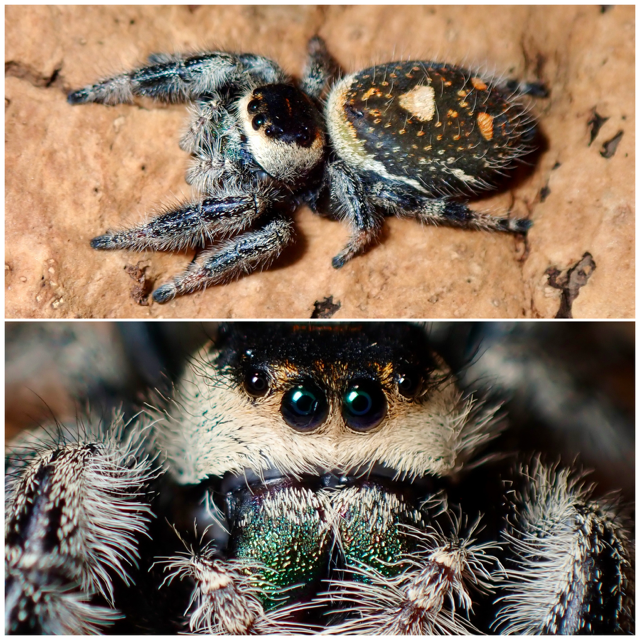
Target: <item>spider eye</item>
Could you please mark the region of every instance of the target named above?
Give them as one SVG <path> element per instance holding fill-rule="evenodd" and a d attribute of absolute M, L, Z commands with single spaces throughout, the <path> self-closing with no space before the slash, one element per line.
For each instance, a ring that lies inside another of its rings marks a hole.
<path fill-rule="evenodd" d="M 303 126 L 300 132 L 296 136 L 296 141 L 302 146 L 307 146 L 310 141 L 311 136 L 308 127 Z"/>
<path fill-rule="evenodd" d="M 255 113 L 259 110 L 260 103 L 259 101 L 254 99 L 249 102 L 247 106 L 247 109 L 249 113 Z"/>
<path fill-rule="evenodd" d="M 283 130 L 279 127 L 274 125 L 269 125 L 265 130 L 265 134 L 269 137 L 281 136 L 283 134 Z"/>
<path fill-rule="evenodd" d="M 255 116 L 252 121 L 252 125 L 254 129 L 254 130 L 258 130 L 260 127 L 264 125 L 266 121 L 266 117 L 264 115 L 260 114 L 260 115 Z"/>
<path fill-rule="evenodd" d="M 247 392 L 254 397 L 262 397 L 266 395 L 269 390 L 269 382 L 267 374 L 263 371 L 259 370 L 254 370 L 249 372 L 245 378 L 244 385 Z"/>
<path fill-rule="evenodd" d="M 380 386 L 375 382 L 366 379 L 353 381 L 343 397 L 342 415 L 345 421 L 350 428 L 357 431 L 364 431 L 372 429 L 379 424 L 386 414 L 387 410 L 387 404 L 385 395 Z"/>
<path fill-rule="evenodd" d="M 328 403 L 324 393 L 314 382 L 306 381 L 305 383 L 294 387 L 286 392 L 283 398 L 281 406 L 281 413 L 286 423 L 297 431 L 311 431 L 324 422 L 328 414 Z"/>
<path fill-rule="evenodd" d="M 396 380 L 400 394 L 407 398 L 414 398 L 419 389 L 421 378 L 416 368 L 411 367 L 407 367 L 398 372 L 396 376 Z"/>

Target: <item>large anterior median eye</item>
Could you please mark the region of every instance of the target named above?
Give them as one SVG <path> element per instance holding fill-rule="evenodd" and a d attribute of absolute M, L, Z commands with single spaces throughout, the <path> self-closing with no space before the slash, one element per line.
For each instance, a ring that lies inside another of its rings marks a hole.
<path fill-rule="evenodd" d="M 342 414 L 345 421 L 350 428 L 359 431 L 365 431 L 373 428 L 379 424 L 386 414 L 387 410 L 387 404 L 385 395 L 380 386 L 372 380 L 363 379 L 352 381 L 343 398 Z"/>
<path fill-rule="evenodd" d="M 328 404 L 325 393 L 312 381 L 307 381 L 285 392 L 281 406 L 281 412 L 286 423 L 293 428 L 299 431 L 311 431 L 324 422 L 328 414 Z"/>

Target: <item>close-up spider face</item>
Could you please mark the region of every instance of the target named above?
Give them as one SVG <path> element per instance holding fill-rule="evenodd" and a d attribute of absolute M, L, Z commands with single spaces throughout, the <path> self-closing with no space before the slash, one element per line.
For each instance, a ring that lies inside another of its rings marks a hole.
<path fill-rule="evenodd" d="M 633 408 L 626 398 L 633 369 L 633 332 L 619 324 L 584 326 L 383 323 L 343 324 L 230 323 L 206 328 L 210 341 L 191 354 L 185 349 L 206 339 L 202 326 L 113 326 L 109 339 L 90 326 L 69 325 L 64 334 L 48 326 L 10 329 L 9 381 L 30 370 L 29 362 L 39 358 L 42 367 L 29 383 L 34 389 L 51 363 L 64 364 L 69 393 L 84 402 L 102 398 L 104 410 L 21 434 L 8 445 L 6 525 L 6 621 L 8 633 L 177 633 L 238 634 L 345 633 L 406 635 L 477 633 L 556 634 L 633 632 Z M 86 369 L 90 333 L 108 348 L 101 360 L 92 354 L 92 385 L 77 376 Z M 117 362 L 123 371 L 119 394 L 109 402 L 99 383 L 118 388 L 111 372 Z M 139 393 L 144 379 L 157 390 Z"/>
<path fill-rule="evenodd" d="M 152 55 L 148 65 L 69 93 L 69 104 L 131 102 L 135 96 L 193 104 L 191 124 L 180 146 L 193 157 L 186 179 L 200 194 L 197 200 L 166 212 L 147 223 L 127 230 L 111 231 L 90 241 L 94 249 L 175 250 L 194 248 L 200 252 L 185 272 L 152 293 L 158 303 L 226 281 L 269 264 L 294 237 L 290 212 L 305 202 L 318 213 L 346 222 L 352 230 L 348 245 L 331 261 L 336 269 L 369 248 L 379 237 L 385 216 L 411 217 L 426 223 L 525 234 L 530 224 L 527 220 L 493 216 L 472 210 L 460 198 L 494 187 L 499 175 L 513 167 L 515 160 L 533 150 L 534 121 L 517 97 L 524 93 L 547 95 L 540 83 L 529 85 L 496 81 L 458 66 L 424 61 L 389 62 L 371 67 L 338 80 L 339 70 L 319 36 L 309 41 L 307 64 L 300 82 L 293 81 L 273 60 L 256 55 L 213 52 L 181 56 Z M 230 238 L 221 245 L 215 242 L 224 237 Z"/>

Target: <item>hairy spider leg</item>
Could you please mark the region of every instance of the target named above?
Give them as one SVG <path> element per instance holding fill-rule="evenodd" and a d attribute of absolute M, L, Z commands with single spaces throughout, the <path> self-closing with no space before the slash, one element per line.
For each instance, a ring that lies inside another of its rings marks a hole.
<path fill-rule="evenodd" d="M 266 266 L 273 261 L 293 238 L 293 222 L 289 217 L 282 214 L 276 214 L 263 226 L 227 241 L 220 246 L 203 251 L 184 273 L 176 277 L 173 281 L 162 286 L 153 293 L 154 300 L 159 303 L 164 303 L 178 296 L 234 279 L 244 273 L 248 273 L 262 266 Z"/>
<path fill-rule="evenodd" d="M 300 88 L 313 98 L 319 99 L 326 88 L 330 80 L 335 79 L 340 72 L 339 66 L 327 50 L 325 42 L 320 37 L 316 36 L 310 39 L 307 49 L 308 56 L 300 83 Z"/>
<path fill-rule="evenodd" d="M 513 521 L 503 535 L 507 543 L 511 559 L 507 561 L 503 595 L 496 601 L 502 605 L 494 624 L 495 630 L 505 634 L 539 634 L 546 635 L 605 634 L 624 629 L 633 615 L 628 608 L 632 562 L 629 552 L 629 542 L 620 506 L 610 496 L 596 501 L 592 498 L 593 487 L 587 487 L 567 469 L 545 466 L 536 460 L 532 466 L 521 471 L 529 484 L 517 498 Z"/>
<path fill-rule="evenodd" d="M 51 434 L 43 428 L 14 443 L 13 455 L 8 458 L 7 475 L 5 623 L 7 632 L 17 634 L 96 634 L 123 616 L 114 608 L 115 582 L 131 583 L 131 568 L 137 565 L 140 537 L 145 536 L 152 516 L 146 493 L 151 481 L 159 475 L 149 458 L 142 453 L 139 433 L 124 438 L 124 422 L 117 421 L 104 433 L 101 424 L 83 426 L 84 434 L 61 428 Z"/>
<path fill-rule="evenodd" d="M 288 78 L 278 65 L 264 57 L 251 54 L 235 54 L 223 52 L 212 52 L 198 55 L 172 55 L 154 54 L 148 59 L 152 64 L 105 79 L 95 84 L 87 86 L 68 95 L 68 101 L 71 105 L 93 102 L 113 105 L 132 101 L 134 96 L 145 96 L 167 102 L 182 102 L 194 100 L 231 84 L 245 85 L 250 78 L 265 83 L 287 82 Z"/>
<path fill-rule="evenodd" d="M 177 251 L 195 247 L 201 247 L 213 241 L 215 237 L 234 234 L 245 229 L 257 220 L 273 202 L 273 197 L 256 194 L 222 195 L 194 203 L 189 203 L 159 215 L 147 223 L 128 229 L 107 233 L 92 240 L 90 245 L 95 249 L 171 250 Z"/>
<path fill-rule="evenodd" d="M 531 225 L 531 221 L 526 219 L 493 216 L 487 213 L 470 209 L 467 203 L 444 199 L 436 199 L 403 189 L 399 189 L 396 184 L 392 190 L 383 183 L 376 183 L 371 191 L 372 197 L 379 201 L 380 206 L 391 207 L 394 214 L 400 216 L 413 217 L 422 222 L 435 225 L 441 224 L 454 227 L 525 234 Z"/>
<path fill-rule="evenodd" d="M 357 255 L 365 251 L 367 247 L 375 241 L 382 227 L 383 221 L 383 215 L 373 204 L 367 193 L 367 185 L 343 161 L 335 161 L 327 167 L 327 178 L 332 199 L 337 203 L 337 216 L 350 225 L 352 234 L 350 240 L 342 251 L 332 259 L 332 266 L 337 269 Z"/>

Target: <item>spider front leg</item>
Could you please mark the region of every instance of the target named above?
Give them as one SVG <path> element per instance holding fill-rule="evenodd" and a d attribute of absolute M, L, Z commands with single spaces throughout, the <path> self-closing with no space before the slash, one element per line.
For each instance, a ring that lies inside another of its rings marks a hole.
<path fill-rule="evenodd" d="M 80 104 L 93 102 L 111 105 L 132 102 L 135 96 L 145 96 L 168 102 L 181 102 L 193 100 L 213 92 L 236 81 L 242 81 L 247 74 L 252 75 L 262 82 L 273 83 L 286 81 L 286 76 L 276 64 L 266 58 L 250 54 L 235 54 L 223 52 L 211 52 L 194 55 L 176 55 L 154 54 L 148 59 L 151 64 L 112 77 L 70 93 L 67 100 L 71 104 Z"/>
<path fill-rule="evenodd" d="M 326 596 L 328 602 L 342 604 L 340 611 L 349 614 L 349 619 L 329 628 L 331 634 L 402 635 L 453 635 L 479 633 L 469 619 L 473 608 L 470 587 L 481 593 L 492 592 L 494 579 L 490 570 L 496 559 L 485 552 L 498 546 L 490 544 L 476 545 L 471 538 L 459 538 L 459 531 L 446 536 L 432 527 L 423 530 L 407 526 L 406 532 L 416 540 L 416 550 L 387 565 L 384 571 L 368 566 L 354 566 L 346 570 L 348 580 L 336 581 L 332 585 L 335 590 Z M 391 569 L 403 565 L 405 570 L 389 575 Z"/>
<path fill-rule="evenodd" d="M 531 221 L 525 219 L 493 216 L 487 213 L 473 210 L 465 203 L 442 198 L 438 199 L 422 195 L 399 186 L 390 187 L 384 183 L 378 182 L 372 188 L 372 197 L 377 204 L 390 210 L 396 215 L 415 218 L 423 223 L 435 225 L 443 225 L 462 228 L 525 234 L 531 226 Z"/>
<path fill-rule="evenodd" d="M 383 217 L 379 210 L 374 206 L 367 191 L 367 185 L 344 163 L 340 161 L 334 161 L 327 167 L 325 180 L 328 185 L 331 202 L 336 217 L 347 222 L 353 231 L 351 237 L 345 248 L 332 259 L 332 266 L 337 269 L 357 255 L 365 251 L 367 247 L 375 241 L 382 227 Z"/>
<path fill-rule="evenodd" d="M 141 441 L 135 434 L 125 435 L 125 425 L 118 421 L 105 432 L 94 424 L 80 427 L 77 433 L 63 426 L 53 436 L 41 429 L 12 443 L 7 466 L 6 517 L 5 523 L 6 633 L 81 634 L 96 633 L 123 616 L 114 609 L 114 577 L 130 585 L 129 565 L 136 565 L 140 536 L 146 535 L 151 509 L 146 497 L 147 486 L 158 474 L 147 457 L 140 455 Z"/>
<path fill-rule="evenodd" d="M 160 561 L 169 572 L 162 586 L 169 586 L 175 579 L 192 581 L 193 587 L 191 598 L 187 609 L 189 633 L 216 635 L 292 634 L 307 631 L 304 625 L 288 620 L 302 607 L 298 605 L 282 606 L 266 611 L 263 603 L 265 596 L 265 582 L 259 578 L 262 568 L 259 564 L 236 560 L 223 560 L 218 557 L 214 546 L 208 544 L 199 549 L 187 547 L 187 551 Z"/>
<path fill-rule="evenodd" d="M 120 231 L 108 232 L 91 240 L 91 248 L 104 250 L 121 249 L 167 251 L 180 251 L 188 248 L 203 247 L 222 235 L 232 235 L 247 228 L 273 204 L 275 196 L 269 193 L 235 193 L 223 190 L 220 194 L 195 203 L 190 203 L 164 213 L 154 218 L 150 222 Z"/>
<path fill-rule="evenodd" d="M 264 224 L 258 228 L 225 242 L 221 246 L 206 250 L 199 254 L 184 273 L 176 277 L 173 282 L 163 285 L 153 293 L 154 300 L 159 303 L 165 303 L 177 296 L 183 295 L 206 287 L 225 282 L 269 264 L 276 258 L 293 237 L 293 223 L 285 214 L 275 214 Z"/>
<path fill-rule="evenodd" d="M 610 500 L 593 501 L 591 488 L 586 487 L 570 470 L 546 467 L 537 461 L 522 473 L 527 485 L 516 498 L 511 522 L 505 536 L 511 558 L 505 561 L 507 578 L 502 597 L 498 599 L 501 609 L 496 619 L 496 627 L 501 633 L 520 634 L 605 634 L 634 632 L 632 604 L 633 566 L 630 536 L 619 508 Z"/>

